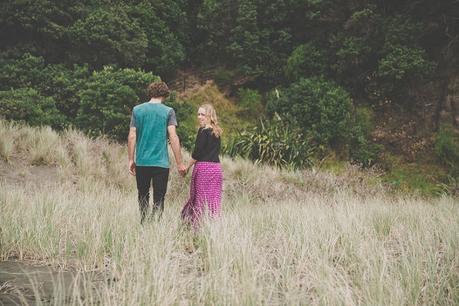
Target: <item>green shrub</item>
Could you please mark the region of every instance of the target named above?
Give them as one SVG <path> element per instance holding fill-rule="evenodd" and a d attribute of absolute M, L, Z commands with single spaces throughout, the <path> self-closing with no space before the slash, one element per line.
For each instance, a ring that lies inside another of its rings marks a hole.
<path fill-rule="evenodd" d="M 297 80 L 301 78 L 324 74 L 327 66 L 326 58 L 322 51 L 311 43 L 307 43 L 296 47 L 288 59 L 287 64 L 285 68 L 285 73 L 288 78 L 292 80 Z"/>
<path fill-rule="evenodd" d="M 82 89 L 90 75 L 88 67 L 75 65 L 71 68 L 65 66 L 61 64 L 50 64 L 46 65 L 42 57 L 36 57 L 26 53 L 22 56 L 17 58 L 0 59 L 0 68 L 4 73 L 0 74 L 0 90 L 8 90 L 14 88 L 32 88 L 37 91 L 40 95 L 54 98 L 57 109 L 66 116 L 68 123 L 73 123 L 79 108 L 79 99 L 77 95 L 78 91 Z"/>
<path fill-rule="evenodd" d="M 56 107 L 62 114 L 66 116 L 68 122 L 74 125 L 80 105 L 80 100 L 78 93 L 85 88 L 86 83 L 91 75 L 90 71 L 87 65 L 83 66 L 74 65 L 73 68 L 68 68 L 63 65 L 48 65 L 45 70 L 46 80 L 37 86 L 42 94 L 44 95 L 53 97 L 56 102 Z"/>
<path fill-rule="evenodd" d="M 8 120 L 13 120 L 26 123 L 32 126 L 37 126 L 48 125 L 58 129 L 62 128 L 65 124 L 64 117 L 57 110 L 54 99 L 50 97 L 42 97 L 36 90 L 29 88 L 20 88 L 4 91 L 0 91 L 0 116 Z"/>
<path fill-rule="evenodd" d="M 240 88 L 238 91 L 239 103 L 238 103 L 241 109 L 240 114 L 246 118 L 251 117 L 251 118 L 259 116 L 263 111 L 263 107 L 261 101 L 262 97 L 258 91 L 246 88 Z"/>
<path fill-rule="evenodd" d="M 459 176 L 459 135 L 454 131 L 452 127 L 447 125 L 443 125 L 440 129 L 436 136 L 435 143 L 435 153 L 439 161 L 450 169 L 450 174 L 455 176 Z"/>
<path fill-rule="evenodd" d="M 224 152 L 231 156 L 239 155 L 257 162 L 265 163 L 280 167 L 304 168 L 313 165 L 313 160 L 314 148 L 311 144 L 310 140 L 306 137 L 297 129 L 291 128 L 287 123 L 280 120 L 265 121 L 261 120 L 253 129 L 244 131 L 237 136 L 225 147 Z"/>
<path fill-rule="evenodd" d="M 400 45 L 387 46 L 387 54 L 379 60 L 377 72 L 377 75 L 380 80 L 379 86 L 384 93 L 389 95 L 393 95 L 405 89 L 408 81 L 412 80 L 421 79 L 431 73 L 434 67 L 432 63 L 427 60 L 427 55 L 424 49 L 413 47 L 408 47 Z"/>
<path fill-rule="evenodd" d="M 135 5 L 130 6 L 128 10 L 129 17 L 136 22 L 145 34 L 148 42 L 145 52 L 146 57 L 144 67 L 145 69 L 153 71 L 153 73 L 160 75 L 164 78 L 166 75 L 171 76 L 182 62 L 185 58 L 185 49 L 181 42 L 177 37 L 181 33 L 176 29 L 175 34 L 167 25 L 165 21 L 159 18 L 160 14 L 164 14 L 167 9 L 174 9 L 174 4 L 169 4 L 167 8 L 163 7 L 158 11 L 153 2 L 143 1 Z"/>
<path fill-rule="evenodd" d="M 269 114 L 277 113 L 284 118 L 292 118 L 292 124 L 298 125 L 304 135 L 311 135 L 314 142 L 319 145 L 334 146 L 347 141 L 350 135 L 351 115 L 351 111 L 352 105 L 350 96 L 344 89 L 332 82 L 321 78 L 311 78 L 309 79 L 301 79 L 284 89 L 276 90 L 269 95 L 268 100 L 267 109 Z"/>
<path fill-rule="evenodd" d="M 145 62 L 148 43 L 147 36 L 138 23 L 130 18 L 121 6 L 115 6 L 109 9 L 102 8 L 91 11 L 85 18 L 79 19 L 69 28 L 68 33 L 72 43 L 72 47 L 69 51 L 71 55 L 72 60 L 79 63 L 88 63 L 93 67 L 101 67 L 102 65 L 115 64 L 132 67 L 141 67 Z"/>
<path fill-rule="evenodd" d="M 80 99 L 80 108 L 76 120 L 78 127 L 89 134 L 95 136 L 104 134 L 114 139 L 121 140 L 125 140 L 127 136 L 132 109 L 135 105 L 146 101 L 146 88 L 149 83 L 159 79 L 156 75 L 138 70 L 130 69 L 118 69 L 108 66 L 102 70 L 94 72 L 87 82 L 85 88 L 79 91 L 78 95 Z"/>
<path fill-rule="evenodd" d="M 2 72 L 0 75 L 0 90 L 8 90 L 16 88 L 36 87 L 46 81 L 47 77 L 45 73 L 45 65 L 43 57 L 36 57 L 26 53 L 22 57 L 14 58 L 0 58 L 0 68 Z"/>
<path fill-rule="evenodd" d="M 356 109 L 351 130 L 351 138 L 349 148 L 350 159 L 364 167 L 369 167 L 375 163 L 382 148 L 381 145 L 374 143 L 370 140 L 370 134 L 373 129 L 373 114 L 369 108 L 361 107 Z"/>

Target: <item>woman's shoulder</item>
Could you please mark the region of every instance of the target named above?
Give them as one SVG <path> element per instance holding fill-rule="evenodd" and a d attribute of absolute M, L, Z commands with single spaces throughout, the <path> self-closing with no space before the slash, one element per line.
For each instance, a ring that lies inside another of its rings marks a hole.
<path fill-rule="evenodd" d="M 219 139 L 220 137 L 215 136 L 213 132 L 213 128 L 211 127 L 200 127 L 198 133 L 210 137 Z"/>
<path fill-rule="evenodd" d="M 206 136 L 211 134 L 212 131 L 213 130 L 205 127 L 200 127 L 198 130 L 197 134 L 201 137 L 206 137 Z"/>
<path fill-rule="evenodd" d="M 213 130 L 212 127 L 202 127 L 198 130 L 200 131 L 207 134 L 211 134 Z"/>

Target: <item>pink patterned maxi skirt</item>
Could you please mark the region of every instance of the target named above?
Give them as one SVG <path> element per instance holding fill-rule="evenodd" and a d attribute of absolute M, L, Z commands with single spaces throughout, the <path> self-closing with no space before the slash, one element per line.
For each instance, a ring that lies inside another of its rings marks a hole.
<path fill-rule="evenodd" d="M 190 197 L 189 199 L 183 208 L 181 214 L 182 218 L 185 222 L 189 223 L 195 227 L 200 223 L 203 214 L 207 211 L 208 215 L 212 218 L 220 216 L 221 208 L 222 189 L 223 177 L 222 169 L 220 163 L 212 162 L 196 162 L 192 174 L 190 189 Z"/>

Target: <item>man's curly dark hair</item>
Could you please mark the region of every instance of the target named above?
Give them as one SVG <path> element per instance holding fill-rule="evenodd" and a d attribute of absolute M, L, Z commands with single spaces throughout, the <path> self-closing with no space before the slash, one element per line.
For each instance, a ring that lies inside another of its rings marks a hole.
<path fill-rule="evenodd" d="M 149 98 L 165 98 L 169 96 L 170 92 L 168 87 L 165 82 L 159 81 L 155 81 L 149 85 L 147 89 L 147 93 Z"/>

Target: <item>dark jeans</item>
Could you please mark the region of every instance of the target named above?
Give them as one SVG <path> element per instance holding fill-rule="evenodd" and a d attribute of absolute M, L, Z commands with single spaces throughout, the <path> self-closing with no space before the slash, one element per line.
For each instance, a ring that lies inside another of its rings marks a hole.
<path fill-rule="evenodd" d="M 164 208 L 164 199 L 167 189 L 169 170 L 168 168 L 155 167 L 149 166 L 136 166 L 136 178 L 138 193 L 138 198 L 140 209 L 141 219 L 141 223 L 143 223 L 146 217 L 148 211 L 149 205 L 150 192 L 149 192 L 151 183 L 153 186 L 153 200 L 154 204 L 152 210 L 152 217 L 157 211 L 160 217 Z"/>

